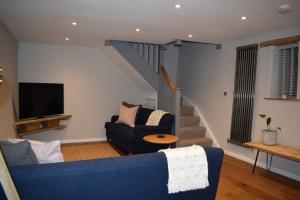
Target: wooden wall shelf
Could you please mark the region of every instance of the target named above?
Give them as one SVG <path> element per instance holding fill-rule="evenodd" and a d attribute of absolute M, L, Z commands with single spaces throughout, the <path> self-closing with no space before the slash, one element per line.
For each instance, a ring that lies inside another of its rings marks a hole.
<path fill-rule="evenodd" d="M 45 131 L 54 130 L 61 130 L 65 128 L 67 126 L 63 125 L 60 125 L 60 121 L 69 119 L 73 116 L 71 115 L 58 115 L 60 116 L 48 117 L 36 119 L 32 119 L 19 121 L 14 123 L 14 126 L 16 130 L 16 134 L 17 138 L 20 138 L 24 136 L 28 135 Z"/>

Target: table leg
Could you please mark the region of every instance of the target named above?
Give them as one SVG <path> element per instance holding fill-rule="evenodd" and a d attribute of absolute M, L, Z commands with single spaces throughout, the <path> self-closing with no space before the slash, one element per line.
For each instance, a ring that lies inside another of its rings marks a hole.
<path fill-rule="evenodd" d="M 268 171 L 268 165 L 269 167 L 268 162 L 269 158 L 268 160 L 268 155 L 269 155 L 267 151 L 266 153 L 266 171 Z"/>
<path fill-rule="evenodd" d="M 272 162 L 273 154 L 271 154 L 271 158 L 269 168 L 268 172 L 269 171 L 270 172 Z"/>
<path fill-rule="evenodd" d="M 252 174 L 254 174 L 257 162 L 258 156 L 259 156 L 259 152 L 260 152 L 258 148 L 255 161 L 253 168 Z"/>
<path fill-rule="evenodd" d="M 171 144 L 170 144 L 169 148 L 173 148 L 172 149 L 176 148 L 176 142 Z"/>

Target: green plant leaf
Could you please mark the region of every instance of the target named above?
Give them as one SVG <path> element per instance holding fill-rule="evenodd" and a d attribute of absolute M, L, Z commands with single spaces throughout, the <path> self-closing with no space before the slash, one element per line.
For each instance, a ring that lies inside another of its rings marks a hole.
<path fill-rule="evenodd" d="M 271 122 L 271 117 L 269 117 L 266 119 L 266 123 L 268 127 L 269 126 Z"/>
<path fill-rule="evenodd" d="M 278 125 L 277 129 L 280 131 L 282 131 L 282 130 Z"/>
<path fill-rule="evenodd" d="M 267 116 L 264 114 L 260 114 L 258 115 L 262 118 L 265 118 Z"/>

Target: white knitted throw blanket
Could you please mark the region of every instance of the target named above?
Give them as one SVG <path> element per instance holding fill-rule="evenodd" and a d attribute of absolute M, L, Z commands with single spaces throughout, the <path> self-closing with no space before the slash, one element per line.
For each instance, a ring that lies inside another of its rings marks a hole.
<path fill-rule="evenodd" d="M 151 113 L 146 123 L 147 126 L 158 126 L 162 117 L 163 117 L 166 113 L 168 113 L 162 110 L 156 110 L 152 112 Z"/>
<path fill-rule="evenodd" d="M 208 166 L 206 154 L 203 148 L 197 145 L 192 145 L 194 146 L 180 148 L 159 150 L 159 152 L 163 152 L 166 156 L 168 164 L 168 171 L 169 175 L 168 184 L 168 193 L 170 194 L 175 193 L 192 190 L 201 189 L 205 188 L 209 186 L 208 175 Z"/>

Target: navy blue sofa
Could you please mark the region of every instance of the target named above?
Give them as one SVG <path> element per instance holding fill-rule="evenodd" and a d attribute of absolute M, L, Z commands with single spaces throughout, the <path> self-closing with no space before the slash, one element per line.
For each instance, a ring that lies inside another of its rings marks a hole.
<path fill-rule="evenodd" d="M 210 186 L 205 189 L 177 193 L 175 194 L 168 194 L 167 189 L 168 172 L 166 159 L 164 153 L 154 153 L 112 158 L 72 162 L 66 163 L 45 164 L 26 166 L 16 166 L 10 168 L 12 176 L 22 200 L 123 200 L 211 200 L 215 199 L 219 179 L 223 156 L 223 150 L 216 148 L 205 148 L 207 154 L 209 173 L 209 180 Z M 0 199 L 6 199 L 1 186 L 0 188 Z"/>
<path fill-rule="evenodd" d="M 112 116 L 111 121 L 105 123 L 106 134 L 108 142 L 109 142 L 120 151 L 125 154 L 130 154 L 149 153 L 158 151 L 159 149 L 168 148 L 169 145 L 159 145 L 146 142 L 143 139 L 144 136 L 152 134 L 173 134 L 173 128 L 175 116 L 169 113 L 165 114 L 160 121 L 159 126 L 147 126 L 145 125 L 147 121 L 149 116 L 154 110 L 146 108 L 140 107 L 138 111 L 136 116 L 135 127 L 131 127 L 125 124 L 121 123 L 115 123 L 118 119 L 117 115 Z"/>

